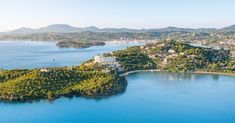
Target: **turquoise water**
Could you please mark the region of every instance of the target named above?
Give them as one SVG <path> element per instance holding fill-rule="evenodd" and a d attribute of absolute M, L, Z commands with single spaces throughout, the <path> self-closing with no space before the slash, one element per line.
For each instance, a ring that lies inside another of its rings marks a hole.
<path fill-rule="evenodd" d="M 150 72 L 135 73 L 127 76 L 128 84 L 126 91 L 122 94 L 103 99 L 96 100 L 94 99 L 87 99 L 79 97 L 69 98 L 61 98 L 49 103 L 47 100 L 42 100 L 38 102 L 26 103 L 0 103 L 0 123 L 77 123 L 235 123 L 235 77 L 220 75 L 185 74 Z"/>

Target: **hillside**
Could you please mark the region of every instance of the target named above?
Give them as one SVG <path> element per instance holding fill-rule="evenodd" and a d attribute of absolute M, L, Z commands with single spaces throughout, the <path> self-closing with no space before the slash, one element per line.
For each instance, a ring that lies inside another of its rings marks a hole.
<path fill-rule="evenodd" d="M 231 55 L 230 50 L 220 49 L 215 49 L 211 48 L 203 47 L 192 46 L 192 45 L 171 40 L 167 41 L 149 44 L 142 46 L 131 47 L 124 50 L 119 51 L 115 51 L 106 55 L 111 56 L 115 56 L 121 65 L 124 71 L 138 70 L 151 69 L 158 69 L 162 71 L 173 72 L 183 72 L 206 71 L 214 71 L 231 73 L 235 73 L 235 59 Z"/>
<path fill-rule="evenodd" d="M 126 82 L 125 78 L 119 77 L 114 74 L 107 73 L 96 70 L 91 65 L 89 71 L 84 70 L 82 64 L 81 66 L 72 68 L 63 67 L 61 68 L 50 68 L 39 70 L 41 69 L 25 70 L 8 70 L 0 72 L 0 100 L 15 101 L 25 101 L 39 99 L 53 99 L 57 98 L 61 96 L 70 96 L 68 97 L 74 96 L 95 97 L 99 97 L 108 96 L 120 93 L 125 91 L 126 86 Z"/>
<path fill-rule="evenodd" d="M 235 25 L 230 25 L 232 26 L 225 27 L 220 30 L 234 31 L 235 31 Z"/>
<path fill-rule="evenodd" d="M 185 44 L 180 42 L 172 41 L 167 41 L 165 42 L 161 42 L 153 44 L 149 44 L 146 46 L 141 48 L 144 53 L 148 54 L 148 56 L 152 58 L 158 65 L 158 69 L 160 69 L 164 71 L 177 72 L 198 71 L 200 70 L 205 71 L 215 71 L 230 72 L 234 72 L 235 68 L 234 59 L 231 55 L 230 50 L 220 49 L 215 49 L 204 47 L 193 46 L 189 44 Z"/>

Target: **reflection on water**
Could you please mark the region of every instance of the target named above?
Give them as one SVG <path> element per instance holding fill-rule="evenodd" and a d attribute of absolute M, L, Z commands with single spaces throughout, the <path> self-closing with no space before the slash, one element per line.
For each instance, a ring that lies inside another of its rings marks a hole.
<path fill-rule="evenodd" d="M 89 97 L 73 96 L 65 96 L 67 97 L 63 96 L 58 98 L 61 99 L 70 100 L 72 101 L 74 99 L 80 99 L 87 100 L 96 101 L 98 102 L 103 100 L 107 100 L 113 98 L 118 97 L 125 93 L 125 89 L 124 91 L 117 94 L 108 96 L 93 97 Z M 57 102 L 55 101 L 59 99 L 51 100 L 43 99 L 37 99 L 39 100 L 35 99 L 37 100 L 20 101 L 1 101 L 0 99 L 0 104 L 10 105 L 25 104 L 32 104 L 43 103 L 41 102 L 46 103 L 53 104 L 53 102 Z"/>
<path fill-rule="evenodd" d="M 200 80 L 206 77 L 210 76 L 213 80 L 218 81 L 219 79 L 219 75 L 213 74 L 205 76 L 206 75 L 201 74 L 185 73 L 171 73 L 163 72 L 159 72 L 158 74 L 161 78 L 169 81 L 182 80 L 188 80 L 193 81 Z"/>

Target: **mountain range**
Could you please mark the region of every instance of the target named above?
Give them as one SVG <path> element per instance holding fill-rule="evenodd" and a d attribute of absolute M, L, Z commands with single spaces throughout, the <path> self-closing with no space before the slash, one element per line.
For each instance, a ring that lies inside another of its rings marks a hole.
<path fill-rule="evenodd" d="M 125 32 L 158 32 L 175 31 L 184 31 L 193 32 L 197 31 L 202 32 L 221 31 L 235 31 L 235 25 L 230 26 L 219 29 L 213 28 L 198 28 L 200 29 L 185 28 L 171 27 L 155 29 L 143 29 L 137 30 L 137 29 L 119 28 L 98 28 L 93 26 L 81 28 L 77 27 L 74 27 L 67 24 L 52 24 L 54 25 L 49 25 L 49 26 L 36 29 L 26 28 L 25 27 L 13 30 L 14 31 L 4 32 L 0 33 L 3 34 L 24 34 L 43 33 L 47 33 L 51 32 L 58 33 L 68 33 L 83 32 L 87 31 L 94 32 L 108 32 L 112 33 Z"/>

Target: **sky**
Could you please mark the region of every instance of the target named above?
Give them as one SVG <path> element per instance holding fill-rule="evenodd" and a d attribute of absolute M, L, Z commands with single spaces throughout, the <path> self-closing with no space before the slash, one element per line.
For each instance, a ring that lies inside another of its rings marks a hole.
<path fill-rule="evenodd" d="M 26 27 L 35 28 L 44 27 L 51 24 L 67 24 L 78 27 L 95 26 L 101 28 L 132 28 L 136 29 L 149 28 L 161 28 L 170 26 L 194 28 L 219 28 L 235 24 L 235 0 L 0 0 L 0 31 L 7 31 L 22 27 Z"/>

